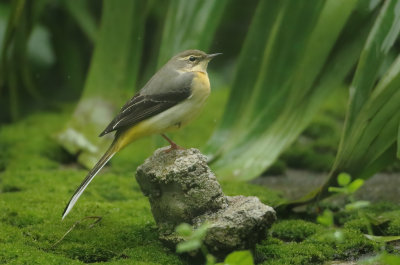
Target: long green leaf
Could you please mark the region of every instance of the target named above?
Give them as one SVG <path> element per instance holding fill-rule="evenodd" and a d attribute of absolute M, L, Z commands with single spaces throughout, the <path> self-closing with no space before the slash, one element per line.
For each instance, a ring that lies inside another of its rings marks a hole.
<path fill-rule="evenodd" d="M 247 100 L 252 94 L 255 89 L 256 82 L 263 59 L 262 55 L 269 36 L 274 36 L 277 25 L 274 29 L 272 26 L 277 17 L 282 17 L 283 1 L 260 1 L 255 14 L 244 45 L 241 52 L 236 73 L 231 90 L 228 104 L 225 109 L 224 115 L 219 126 L 212 136 L 206 149 L 208 156 L 214 156 L 221 152 L 224 143 L 233 132 L 232 127 L 236 125 L 242 114 L 245 110 L 247 105 Z"/>
<path fill-rule="evenodd" d="M 389 242 L 396 241 L 400 240 L 400 236 L 377 236 L 365 234 L 364 236 L 367 238 L 376 242 L 385 242 L 385 243 Z"/>
<path fill-rule="evenodd" d="M 400 29 L 400 1 L 388 0 L 383 5 L 362 52 L 350 90 L 349 108 L 347 113 L 345 125 L 336 159 L 327 181 L 322 187 L 297 201 L 293 205 L 306 202 L 317 197 L 321 198 L 328 195 L 328 186 L 336 186 L 338 172 L 348 172 L 355 178 L 368 178 L 391 163 L 396 159 L 396 142 L 398 138 L 398 125 L 400 121 L 400 68 L 400 56 L 395 60 L 381 79 L 378 73 L 384 59 L 389 53 L 390 49 L 399 35 Z"/>
<path fill-rule="evenodd" d="M 211 140 L 208 151 L 217 153 L 220 157 L 211 165 L 222 178 L 250 179 L 256 177 L 272 164 L 279 154 L 292 143 L 306 126 L 331 90 L 339 86 L 357 59 L 357 51 L 361 49 L 365 33 L 362 29 L 354 38 L 350 38 L 349 45 L 334 51 L 334 46 L 341 33 L 348 18 L 356 5 L 356 1 L 299 1 L 295 2 L 289 1 L 261 1 L 244 47 L 243 58 L 254 58 L 253 50 L 263 58 L 254 66 L 246 59 L 240 60 L 235 80 L 242 80 L 234 83 L 229 103 L 236 107 L 228 105 L 223 122 Z M 262 36 L 263 32 L 269 33 L 264 43 L 258 50 L 250 48 L 258 38 L 252 36 Z M 240 70 L 247 67 L 256 72 L 255 81 L 249 80 L 254 78 L 254 72 L 250 79 Z M 271 10 L 275 15 L 271 21 L 262 22 Z M 243 96 L 243 89 L 250 91 Z M 296 46 L 289 40 L 295 40 Z"/>
<path fill-rule="evenodd" d="M 83 94 L 70 122 L 66 125 L 66 129 L 57 136 L 58 142 L 73 154 L 79 154 L 78 161 L 86 167 L 92 167 L 107 146 L 111 139 L 107 137 L 99 138 L 97 136 L 112 118 L 120 104 L 132 95 L 138 72 L 138 67 L 142 46 L 142 37 L 147 10 L 147 2 L 139 1 L 121 0 L 117 1 L 109 0 L 103 0 L 103 11 L 100 29 Z"/>
<path fill-rule="evenodd" d="M 400 1 L 386 1 L 381 10 L 381 12 L 370 34 L 360 59 L 355 76 L 350 89 L 350 100 L 349 109 L 345 123 L 345 127 L 334 168 L 350 168 L 353 170 L 345 172 L 356 173 L 358 166 L 362 170 L 363 166 L 369 160 L 374 160 L 396 140 L 398 119 L 400 106 L 400 102 L 399 98 L 400 94 L 398 88 L 400 80 L 400 57 L 396 60 L 388 71 L 375 88 L 371 87 L 376 83 L 378 73 L 380 66 L 383 62 L 383 58 L 388 55 L 390 48 L 399 34 L 400 28 L 400 14 L 396 10 L 396 6 L 399 6 Z M 372 75 L 375 79 L 370 79 Z"/>
<path fill-rule="evenodd" d="M 380 67 L 397 37 L 400 30 L 400 22 L 398 19 L 399 8 L 397 1 L 388 0 L 384 2 L 384 4 L 381 10 L 381 14 L 377 19 L 375 24 L 370 34 L 360 58 L 357 71 L 350 88 L 350 105 L 347 120 L 347 124 L 353 124 L 353 121 L 372 91 L 373 87 L 378 75 Z M 347 131 L 351 126 L 346 126 Z"/>

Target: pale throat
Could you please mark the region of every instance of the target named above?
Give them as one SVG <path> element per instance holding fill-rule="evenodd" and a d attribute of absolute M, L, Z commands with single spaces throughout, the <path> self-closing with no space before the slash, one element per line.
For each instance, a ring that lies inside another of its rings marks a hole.
<path fill-rule="evenodd" d="M 207 68 L 209 61 L 203 61 L 199 63 L 192 67 L 188 67 L 182 68 L 177 70 L 177 72 L 181 73 L 194 72 L 202 72 L 206 74 L 207 74 Z"/>

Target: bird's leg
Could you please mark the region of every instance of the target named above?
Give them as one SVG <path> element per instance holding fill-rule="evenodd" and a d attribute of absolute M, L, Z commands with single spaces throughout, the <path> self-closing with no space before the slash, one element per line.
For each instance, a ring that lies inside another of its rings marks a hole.
<path fill-rule="evenodd" d="M 161 134 L 162 137 L 170 143 L 170 148 L 166 150 L 165 151 L 165 152 L 169 152 L 173 150 L 180 149 L 180 150 L 184 150 L 184 148 L 178 145 L 170 139 L 164 134 Z"/>

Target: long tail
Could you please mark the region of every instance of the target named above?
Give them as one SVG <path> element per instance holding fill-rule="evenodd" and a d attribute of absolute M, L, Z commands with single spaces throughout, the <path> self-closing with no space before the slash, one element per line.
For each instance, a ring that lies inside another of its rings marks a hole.
<path fill-rule="evenodd" d="M 96 164 L 88 174 L 86 177 L 77 189 L 74 194 L 71 198 L 63 212 L 62 219 L 62 221 L 71 210 L 81 195 L 89 184 L 97 174 L 104 166 L 114 155 L 118 150 L 117 151 L 116 144 L 115 146 L 116 141 L 114 141 L 106 152 Z"/>

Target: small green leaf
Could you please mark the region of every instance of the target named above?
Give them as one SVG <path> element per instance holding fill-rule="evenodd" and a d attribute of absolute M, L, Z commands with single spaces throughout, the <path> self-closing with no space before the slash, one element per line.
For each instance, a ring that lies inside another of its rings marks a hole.
<path fill-rule="evenodd" d="M 348 185 L 348 187 L 347 187 L 349 192 L 352 193 L 356 192 L 364 183 L 364 180 L 360 179 L 357 179 L 355 180 Z"/>
<path fill-rule="evenodd" d="M 347 188 L 337 187 L 329 187 L 328 190 L 329 192 L 342 193 L 347 193 L 348 189 Z"/>
<path fill-rule="evenodd" d="M 188 224 L 187 223 L 183 223 L 179 225 L 175 228 L 176 233 L 181 236 L 184 237 L 190 237 L 192 235 L 193 231 L 192 227 Z"/>
<path fill-rule="evenodd" d="M 376 242 L 385 242 L 383 243 L 389 242 L 396 241 L 400 240 L 400 236 L 377 236 L 365 234 L 364 236 L 371 240 L 375 241 Z"/>
<path fill-rule="evenodd" d="M 361 201 L 357 201 L 352 203 L 347 204 L 345 207 L 346 210 L 354 210 L 364 208 L 370 205 L 370 202 L 369 201 L 365 201 L 359 200 Z"/>
<path fill-rule="evenodd" d="M 351 176 L 349 174 L 345 173 L 340 173 L 337 178 L 338 184 L 343 187 L 348 185 L 349 184 L 351 180 Z"/>
<path fill-rule="evenodd" d="M 192 237 L 193 239 L 202 240 L 205 238 L 207 231 L 209 227 L 210 226 L 206 223 L 203 224 L 194 231 L 191 237 Z"/>
<path fill-rule="evenodd" d="M 229 254 L 225 259 L 224 264 L 227 265 L 253 265 L 254 263 L 252 255 L 250 251 L 246 250 L 244 251 L 236 251 Z"/>
<path fill-rule="evenodd" d="M 332 211 L 331 211 L 327 209 L 325 210 L 324 210 L 323 214 L 317 217 L 317 222 L 328 227 L 329 227 L 333 226 L 334 222 L 333 215 Z"/>
<path fill-rule="evenodd" d="M 195 239 L 193 239 L 188 241 L 182 242 L 177 245 L 176 252 L 179 253 L 194 251 L 200 248 L 202 243 L 200 242 L 202 241 Z"/>

